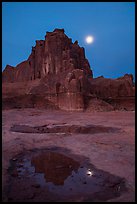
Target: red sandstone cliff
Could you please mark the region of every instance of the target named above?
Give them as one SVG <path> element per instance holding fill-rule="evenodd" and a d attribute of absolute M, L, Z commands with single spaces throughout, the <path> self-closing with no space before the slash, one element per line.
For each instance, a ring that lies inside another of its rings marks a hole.
<path fill-rule="evenodd" d="M 134 109 L 133 105 L 134 103 L 134 94 L 135 90 L 133 86 L 133 76 L 127 74 L 123 77 L 116 79 L 106 79 L 103 77 L 93 78 L 93 74 L 87 59 L 85 57 L 85 53 L 84 48 L 80 47 L 76 40 L 73 44 L 71 39 L 66 36 L 63 29 L 56 29 L 52 32 L 47 32 L 44 40 L 36 41 L 36 46 L 32 47 L 32 51 L 27 60 L 19 64 L 15 67 L 8 65 L 6 67 L 2 74 L 2 80 L 3 108 L 9 107 L 12 108 L 33 107 L 56 108 L 67 110 L 82 110 L 86 109 L 105 110 L 110 110 L 117 109 L 120 107 L 126 107 L 126 109 Z M 123 101 L 123 96 L 124 98 L 124 104 Z"/>
<path fill-rule="evenodd" d="M 45 40 L 36 40 L 36 46 L 32 47 L 32 51 L 30 55 L 27 60 L 17 65 L 16 68 L 9 66 L 7 66 L 3 73 L 3 82 L 18 82 L 25 81 L 34 80 L 38 78 L 42 78 L 50 74 L 55 74 L 53 75 L 61 74 L 67 71 L 67 72 L 71 71 L 75 69 L 79 69 L 83 70 L 84 74 L 88 75 L 92 78 L 92 71 L 90 70 L 90 66 L 87 59 L 85 57 L 85 53 L 84 48 L 83 48 L 79 46 L 77 41 L 76 40 L 73 44 L 71 39 L 66 36 L 64 32 L 64 29 L 56 29 L 52 32 L 47 32 L 46 37 L 45 35 Z"/>

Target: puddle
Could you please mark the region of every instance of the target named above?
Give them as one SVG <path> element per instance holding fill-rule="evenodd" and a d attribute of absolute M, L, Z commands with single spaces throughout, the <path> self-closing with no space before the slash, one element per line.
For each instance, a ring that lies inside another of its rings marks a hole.
<path fill-rule="evenodd" d="M 93 165 L 84 160 L 81 162 L 68 155 L 55 151 L 49 151 L 42 151 L 30 152 L 29 154 L 20 156 L 17 158 L 13 158 L 11 162 L 11 167 L 10 171 L 11 177 L 11 186 L 15 187 L 10 187 L 9 196 L 8 194 L 9 200 L 16 201 L 23 201 L 31 199 L 35 202 L 38 198 L 42 201 L 82 201 L 86 200 L 93 201 L 104 201 L 115 197 L 120 196 L 121 192 L 125 190 L 125 183 L 123 178 L 118 177 L 109 173 L 98 169 Z M 27 189 L 27 192 L 24 190 L 22 189 Z M 29 194 L 26 193 L 30 192 Z"/>
<path fill-rule="evenodd" d="M 87 125 L 83 126 L 79 125 L 71 125 L 62 123 L 62 124 L 49 124 L 41 126 L 37 126 L 33 127 L 26 125 L 14 125 L 9 129 L 14 132 L 29 133 L 78 133 L 85 134 L 92 133 L 92 134 L 105 132 L 109 133 L 118 132 L 120 130 L 119 128 L 109 127 L 98 125 Z"/>

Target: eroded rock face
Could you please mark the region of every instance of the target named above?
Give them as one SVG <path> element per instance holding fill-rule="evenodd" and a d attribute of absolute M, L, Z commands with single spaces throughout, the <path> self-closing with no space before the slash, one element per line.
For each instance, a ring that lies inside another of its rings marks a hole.
<path fill-rule="evenodd" d="M 29 101 L 27 106 L 33 106 L 30 97 L 34 98 L 34 94 L 41 98 L 43 96 L 47 100 L 56 106 L 62 109 L 69 110 L 83 110 L 84 104 L 83 94 L 88 91 L 88 78 L 92 78 L 93 76 L 88 60 L 85 57 L 85 53 L 84 49 L 78 45 L 78 41 L 72 42 L 72 40 L 66 36 L 63 29 L 56 29 L 52 32 L 47 32 L 44 40 L 36 40 L 36 46 L 32 47 L 32 51 L 30 55 L 27 60 L 19 64 L 18 64 L 16 68 L 9 66 L 7 66 L 3 73 L 3 82 L 12 83 L 10 82 L 19 83 L 28 82 L 32 82 L 36 80 L 40 80 L 40 83 L 36 86 L 30 86 L 30 89 L 24 94 L 29 94 Z M 11 90 L 12 85 L 11 83 L 10 88 Z M 6 103 L 7 105 L 7 98 Z"/>
<path fill-rule="evenodd" d="M 129 97 L 134 96 L 135 93 L 133 87 L 133 76 L 131 73 L 130 75 L 126 74 L 124 76 L 116 79 L 112 79 L 101 77 L 96 78 L 92 80 L 90 80 L 91 87 L 91 91 L 90 92 L 101 98 L 105 99 L 111 97 L 111 98 L 124 97 Z"/>
<path fill-rule="evenodd" d="M 124 76 L 116 79 L 110 79 L 102 77 L 103 76 L 90 80 L 90 93 L 96 97 L 100 100 L 100 99 L 108 103 L 112 106 L 114 110 L 134 110 L 135 108 L 135 92 L 133 80 L 133 75 L 131 74 L 125 74 Z M 88 104 L 92 104 L 92 108 L 93 107 L 92 98 L 89 103 L 88 101 Z M 105 109 L 108 110 L 109 107 L 108 106 L 107 108 L 105 104 Z M 91 107 L 90 108 L 91 110 Z"/>
<path fill-rule="evenodd" d="M 32 51 L 28 59 L 25 61 L 17 65 L 16 69 L 8 65 L 3 73 L 3 82 L 19 82 L 33 80 L 40 78 L 40 79 L 50 74 L 61 74 L 62 72 L 71 71 L 75 69 L 79 69 L 83 70 L 84 74 L 89 75 L 92 77 L 92 71 L 90 70 L 90 66 L 87 59 L 85 57 L 85 53 L 84 48 L 83 48 L 79 46 L 77 41 L 74 43 L 72 43 L 72 40 L 65 35 L 64 30 L 65 29 L 56 29 L 52 32 L 47 32 L 45 38 L 45 40 L 36 40 L 36 46 L 32 47 Z"/>
<path fill-rule="evenodd" d="M 2 74 L 2 81 L 5 82 L 14 82 L 15 81 L 15 77 L 16 71 L 15 67 L 9 65 L 8 64 Z"/>
<path fill-rule="evenodd" d="M 2 79 L 3 83 L 2 87 L 3 101 L 3 108 L 9 107 L 12 108 L 30 107 L 59 108 L 65 110 L 71 110 L 71 111 L 88 109 L 89 110 L 93 109 L 98 110 L 114 110 L 121 106 L 127 108 L 128 107 L 129 97 L 134 97 L 135 89 L 133 81 L 133 76 L 130 74 L 125 74 L 124 76 L 117 79 L 107 79 L 102 76 L 97 78 L 93 78 L 93 74 L 88 61 L 85 57 L 85 53 L 84 49 L 78 45 L 78 41 L 72 42 L 72 40 L 66 36 L 63 29 L 56 29 L 52 32 L 47 32 L 44 40 L 36 40 L 36 44 L 27 60 L 19 64 L 15 67 L 8 65 L 6 67 L 2 74 Z M 132 111 L 134 100 L 130 99 L 130 108 Z M 109 99 L 116 99 L 115 102 Z M 121 97 L 123 101 L 121 105 Z"/>

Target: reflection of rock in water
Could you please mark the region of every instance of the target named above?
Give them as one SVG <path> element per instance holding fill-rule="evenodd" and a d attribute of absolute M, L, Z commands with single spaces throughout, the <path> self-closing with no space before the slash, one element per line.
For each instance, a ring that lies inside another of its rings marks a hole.
<path fill-rule="evenodd" d="M 71 175 L 72 171 L 76 171 L 80 165 L 78 162 L 73 160 L 73 159 L 66 156 L 65 155 L 53 152 L 46 152 L 41 154 L 40 154 L 32 158 L 31 162 L 35 167 L 35 172 L 38 173 L 44 173 L 44 176 L 47 182 L 51 182 L 55 184 L 56 185 L 63 185 L 66 178 Z"/>
<path fill-rule="evenodd" d="M 61 202 L 66 201 L 89 201 L 93 202 L 104 201 L 120 196 L 122 192 L 127 190 L 125 184 L 125 179 L 119 177 L 104 171 L 96 168 L 95 166 L 88 162 L 87 158 L 76 155 L 70 156 L 67 149 L 59 148 L 54 149 L 56 150 L 34 150 L 22 155 L 22 154 L 11 160 L 11 166 L 9 170 L 10 177 L 7 196 L 8 200 L 25 202 L 28 201 L 40 202 L 61 201 Z M 24 191 L 25 188 L 28 191 Z"/>

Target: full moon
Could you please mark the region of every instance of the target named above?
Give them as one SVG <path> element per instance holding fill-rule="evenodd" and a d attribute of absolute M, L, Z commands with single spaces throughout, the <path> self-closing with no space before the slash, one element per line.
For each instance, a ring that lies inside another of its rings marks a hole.
<path fill-rule="evenodd" d="M 88 44 L 93 43 L 94 39 L 93 36 L 87 36 L 86 39 L 86 41 Z"/>

